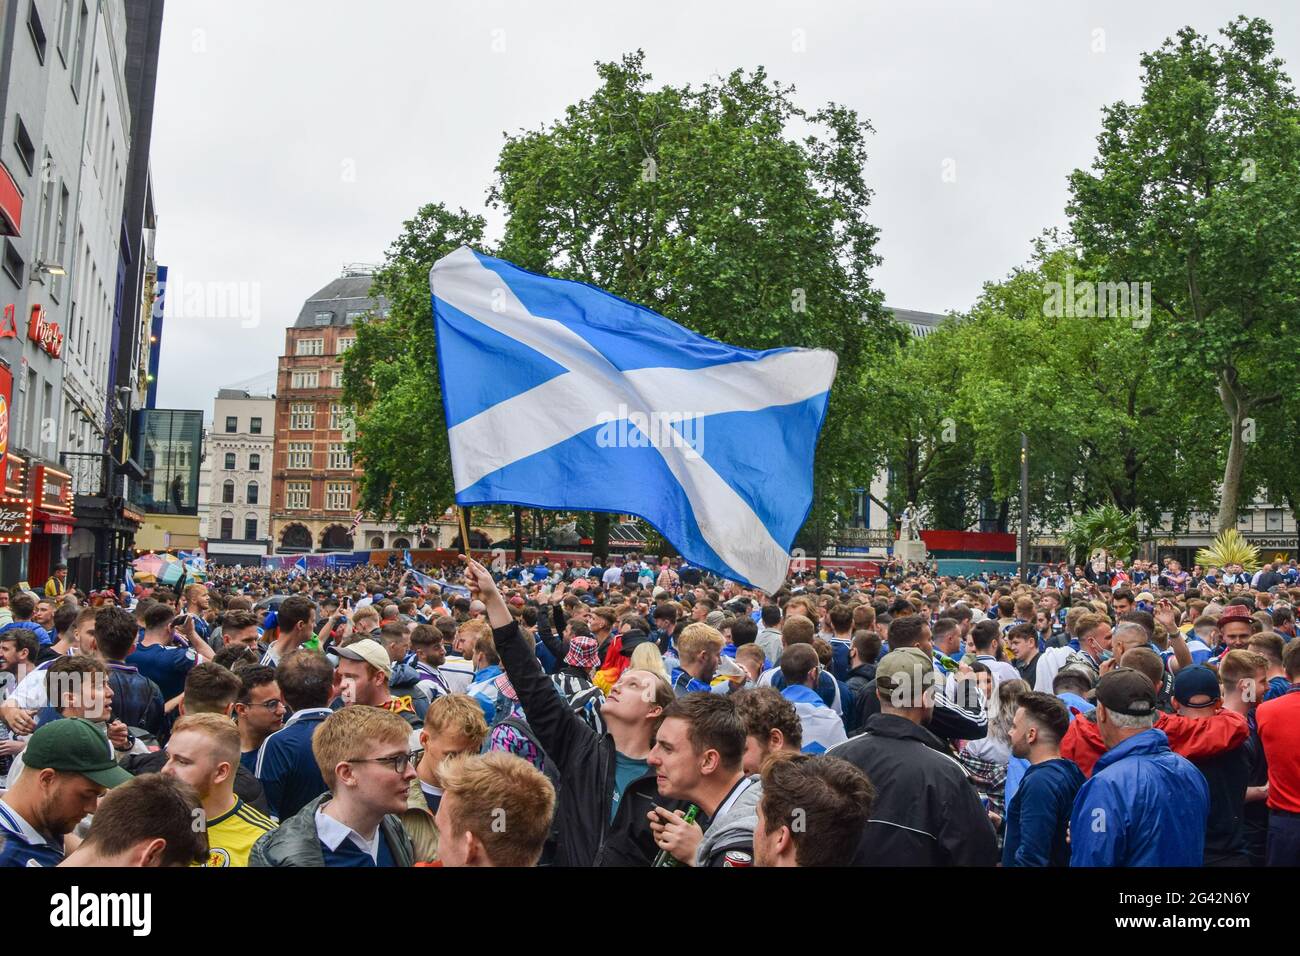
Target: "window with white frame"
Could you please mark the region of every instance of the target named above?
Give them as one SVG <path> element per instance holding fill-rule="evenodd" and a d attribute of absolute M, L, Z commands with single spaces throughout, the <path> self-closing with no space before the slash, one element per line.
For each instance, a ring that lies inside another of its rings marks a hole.
<path fill-rule="evenodd" d="M 324 354 L 324 338 L 302 338 L 297 340 L 296 345 L 295 354 L 299 356 L 318 356 Z"/>
<path fill-rule="evenodd" d="M 326 510 L 337 511 L 351 510 L 351 482 L 327 482 L 326 495 Z"/>
<path fill-rule="evenodd" d="M 296 389 L 303 388 L 317 388 L 319 381 L 319 372 L 316 370 L 296 370 L 291 373 L 291 387 Z"/>
<path fill-rule="evenodd" d="M 329 428 L 332 430 L 341 430 L 345 428 L 350 420 L 350 411 L 347 406 L 339 403 L 331 403 L 330 410 Z"/>
<path fill-rule="evenodd" d="M 315 403 L 291 403 L 291 418 L 290 429 L 295 430 L 310 430 L 314 428 Z"/>
<path fill-rule="evenodd" d="M 352 469 L 352 459 L 346 443 L 330 443 L 328 451 L 328 467 L 331 469 Z"/>
<path fill-rule="evenodd" d="M 286 508 L 292 510 L 305 510 L 309 508 L 310 488 L 310 482 L 286 482 Z"/>
<path fill-rule="evenodd" d="M 341 337 L 336 340 L 336 351 L 338 354 L 342 354 L 349 350 L 355 343 L 355 337 Z"/>
<path fill-rule="evenodd" d="M 289 442 L 288 447 L 287 469 L 310 469 L 312 446 L 311 442 Z"/>

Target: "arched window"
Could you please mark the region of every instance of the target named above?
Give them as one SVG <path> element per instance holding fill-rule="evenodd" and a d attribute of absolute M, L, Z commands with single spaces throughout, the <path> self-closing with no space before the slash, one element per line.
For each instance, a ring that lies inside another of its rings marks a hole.
<path fill-rule="evenodd" d="M 434 547 L 432 541 L 426 538 L 421 540 L 418 547 L 422 549 L 430 549 Z"/>
<path fill-rule="evenodd" d="M 223 484 L 222 491 L 222 503 L 234 503 L 235 485 L 235 481 L 227 479 Z"/>
<path fill-rule="evenodd" d="M 259 488 L 258 482 L 254 481 L 250 481 L 247 486 L 246 493 L 246 504 L 252 504 L 258 504 Z"/>
<path fill-rule="evenodd" d="M 300 524 L 291 524 L 282 531 L 281 550 L 310 551 L 312 547 L 312 537 L 310 531 L 304 526 Z"/>
<path fill-rule="evenodd" d="M 393 541 L 393 547 L 397 549 L 406 549 L 410 547 L 409 539 L 399 537 Z"/>
<path fill-rule="evenodd" d="M 227 452 L 224 457 L 224 470 L 236 470 L 236 454 L 232 452 Z"/>
<path fill-rule="evenodd" d="M 382 550 L 384 547 L 384 539 L 380 536 L 373 536 L 370 541 L 370 545 L 371 549 L 377 549 Z"/>
<path fill-rule="evenodd" d="M 248 469 L 254 471 L 260 470 L 260 455 L 258 454 L 254 453 L 249 455 L 249 464 Z"/>
<path fill-rule="evenodd" d="M 353 547 L 353 539 L 347 528 L 340 525 L 331 525 L 323 533 L 321 543 L 321 550 L 328 551 L 350 551 Z"/>

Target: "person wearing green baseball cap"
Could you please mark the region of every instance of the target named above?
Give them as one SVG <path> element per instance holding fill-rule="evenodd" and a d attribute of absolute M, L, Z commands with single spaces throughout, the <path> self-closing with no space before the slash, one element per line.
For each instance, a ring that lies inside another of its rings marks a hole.
<path fill-rule="evenodd" d="M 99 797 L 109 789 L 130 780 L 133 776 L 118 766 L 103 732 L 91 721 L 81 718 L 64 718 L 39 727 L 28 740 L 24 755 L 25 770 L 0 801 L 0 867 L 55 866 L 64 858 L 63 839 L 88 814 L 94 813 Z"/>

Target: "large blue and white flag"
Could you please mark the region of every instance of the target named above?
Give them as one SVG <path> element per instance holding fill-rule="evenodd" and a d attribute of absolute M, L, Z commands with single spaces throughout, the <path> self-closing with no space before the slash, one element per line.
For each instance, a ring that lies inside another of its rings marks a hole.
<path fill-rule="evenodd" d="M 457 504 L 492 504 L 636 514 L 653 524 L 690 563 L 772 592 L 786 579 L 791 545 L 811 506 L 813 457 L 836 368 L 834 352 L 790 348 L 756 352 L 707 339 L 651 311 L 586 284 L 541 276 L 463 247 L 434 263 L 429 278 Z"/>
<path fill-rule="evenodd" d="M 291 579 L 295 578 L 300 575 L 305 575 L 308 571 L 306 556 L 302 555 L 296 560 L 289 569 L 288 576 Z"/>

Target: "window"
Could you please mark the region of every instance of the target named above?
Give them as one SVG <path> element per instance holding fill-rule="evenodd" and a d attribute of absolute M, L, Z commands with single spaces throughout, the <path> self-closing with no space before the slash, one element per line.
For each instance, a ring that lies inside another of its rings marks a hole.
<path fill-rule="evenodd" d="M 41 21 L 35 0 L 30 0 L 27 22 L 29 32 L 35 45 L 39 61 L 44 64 L 47 46 L 47 37 Z"/>
<path fill-rule="evenodd" d="M 355 343 L 355 337 L 344 337 L 336 340 L 336 351 L 338 354 L 342 354 L 349 350 Z"/>
<path fill-rule="evenodd" d="M 260 454 L 252 453 L 249 457 L 248 471 L 260 471 Z"/>
<path fill-rule="evenodd" d="M 258 519 L 254 516 L 250 516 L 245 518 L 244 539 L 251 541 L 257 539 Z"/>
<path fill-rule="evenodd" d="M 73 0 L 62 0 L 58 31 L 59 35 L 55 46 L 66 66 L 72 31 L 73 15 Z"/>
<path fill-rule="evenodd" d="M 259 491 L 259 484 L 255 481 L 250 481 L 247 486 L 246 491 L 246 503 L 252 505 L 258 503 Z"/>
<path fill-rule="evenodd" d="M 324 354 L 323 350 L 324 340 L 319 338 L 313 339 L 302 338 L 297 340 L 296 345 L 295 354 L 301 356 L 318 356 Z"/>
<path fill-rule="evenodd" d="M 225 433 L 236 433 L 238 429 L 238 420 L 236 416 L 228 416 L 225 420 Z"/>
<path fill-rule="evenodd" d="M 226 453 L 224 457 L 224 470 L 230 471 L 236 469 L 236 454 L 232 452 L 230 453 Z"/>
<path fill-rule="evenodd" d="M 286 487 L 286 508 L 293 510 L 305 510 L 309 508 L 310 482 L 287 482 Z"/>
<path fill-rule="evenodd" d="M 262 417 L 254 417 L 250 419 L 250 434 L 261 434 L 262 430 Z"/>
<path fill-rule="evenodd" d="M 1266 532 L 1281 532 L 1283 528 L 1283 512 L 1279 509 L 1269 509 L 1265 511 Z"/>
<path fill-rule="evenodd" d="M 62 185 L 54 237 L 54 247 L 48 260 L 63 265 L 66 269 L 70 264 L 65 261 L 67 238 L 68 215 L 70 195 L 66 185 Z M 57 302 L 62 294 L 63 276 L 52 276 L 51 297 Z"/>
<path fill-rule="evenodd" d="M 36 161 L 36 148 L 20 116 L 15 115 L 15 124 L 14 145 L 21 161 L 29 174 L 34 173 Z"/>
<path fill-rule="evenodd" d="M 222 503 L 234 503 L 234 498 L 235 484 L 233 480 L 227 480 L 223 483 L 222 498 Z"/>
<path fill-rule="evenodd" d="M 314 428 L 315 405 L 311 403 L 291 403 L 291 418 L 290 429 L 295 430 L 310 430 Z"/>
<path fill-rule="evenodd" d="M 353 325 L 355 321 L 365 316 L 366 314 L 366 310 L 350 310 L 346 312 L 345 319 L 347 325 Z"/>
<path fill-rule="evenodd" d="M 345 428 L 350 418 L 348 407 L 338 403 L 331 403 L 330 410 L 329 428 L 332 430 L 340 430 Z"/>
<path fill-rule="evenodd" d="M 326 510 L 337 511 L 346 511 L 351 509 L 351 482 L 327 482 L 326 501 Z"/>
<path fill-rule="evenodd" d="M 301 370 L 296 370 L 291 373 L 291 387 L 296 389 L 303 388 L 318 388 L 318 371 L 314 370 L 307 371 Z"/>
<path fill-rule="evenodd" d="M 14 244 L 7 237 L 4 242 L 3 267 L 4 271 L 16 285 L 22 287 L 25 268 L 25 263 Z"/>
<path fill-rule="evenodd" d="M 223 517 L 220 519 L 221 529 L 220 538 L 224 540 L 228 540 L 233 538 L 233 517 Z"/>
<path fill-rule="evenodd" d="M 343 388 L 343 371 L 340 369 L 336 369 L 329 373 L 330 375 L 330 387 L 335 388 Z"/>
<path fill-rule="evenodd" d="M 288 446 L 288 454 L 287 469 L 309 469 L 311 465 L 311 458 L 312 444 L 308 442 L 290 442 Z"/>
<path fill-rule="evenodd" d="M 73 56 L 73 73 L 72 86 L 74 97 L 79 98 L 79 92 L 82 73 L 83 53 L 85 45 L 85 39 L 89 16 L 87 5 L 83 2 L 80 7 L 78 22 L 76 46 Z"/>
<path fill-rule="evenodd" d="M 329 311 L 319 311 L 314 314 L 314 324 L 317 326 L 326 326 L 330 325 L 333 318 L 333 313 Z"/>
<path fill-rule="evenodd" d="M 346 443 L 330 443 L 328 451 L 328 468 L 337 470 L 352 469 L 352 459 Z"/>

